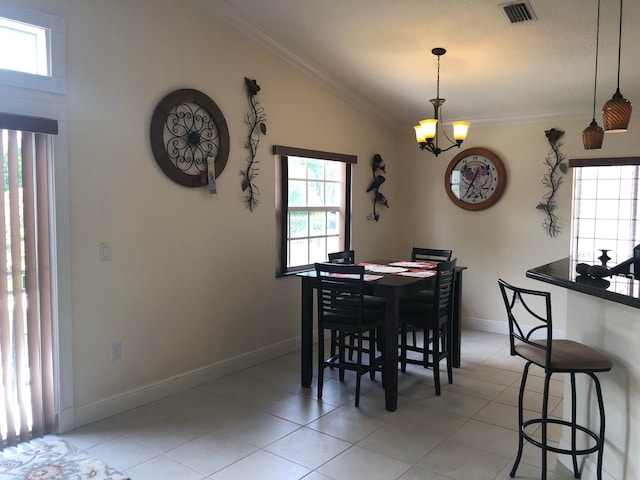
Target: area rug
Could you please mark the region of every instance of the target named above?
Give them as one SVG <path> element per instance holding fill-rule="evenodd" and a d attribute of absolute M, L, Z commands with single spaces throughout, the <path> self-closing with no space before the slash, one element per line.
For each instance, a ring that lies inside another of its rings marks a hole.
<path fill-rule="evenodd" d="M 55 440 L 35 444 L 31 443 L 26 447 L 14 452 L 9 451 L 0 454 L 0 479 L 5 480 L 129 480 L 128 478 L 85 452 L 62 440 Z"/>

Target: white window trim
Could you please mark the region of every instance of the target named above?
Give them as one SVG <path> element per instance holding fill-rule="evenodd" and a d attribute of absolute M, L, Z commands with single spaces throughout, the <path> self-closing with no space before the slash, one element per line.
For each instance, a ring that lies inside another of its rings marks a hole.
<path fill-rule="evenodd" d="M 64 19 L 56 16 L 23 8 L 0 2 L 0 17 L 6 18 L 41 27 L 47 29 L 49 35 L 51 76 L 45 76 L 0 69 L 0 85 L 4 85 L 66 95 L 66 66 L 65 47 L 66 27 Z"/>

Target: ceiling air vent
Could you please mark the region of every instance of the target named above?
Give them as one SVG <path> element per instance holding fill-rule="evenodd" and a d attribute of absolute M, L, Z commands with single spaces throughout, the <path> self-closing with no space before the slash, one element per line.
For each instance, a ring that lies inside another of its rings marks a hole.
<path fill-rule="evenodd" d="M 503 10 L 505 14 L 509 20 L 512 24 L 536 20 L 535 14 L 534 14 L 532 9 L 528 2 L 524 1 L 520 1 L 518 2 L 513 2 L 499 5 Z"/>

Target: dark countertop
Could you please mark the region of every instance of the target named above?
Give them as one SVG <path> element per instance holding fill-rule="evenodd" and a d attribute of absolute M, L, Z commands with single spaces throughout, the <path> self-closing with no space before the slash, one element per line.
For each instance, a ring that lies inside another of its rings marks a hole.
<path fill-rule="evenodd" d="M 640 308 L 640 280 L 623 276 L 612 276 L 597 280 L 577 274 L 575 266 L 577 262 L 567 258 L 529 269 L 526 273 L 527 277 L 544 282 L 579 292 L 637 308 Z"/>

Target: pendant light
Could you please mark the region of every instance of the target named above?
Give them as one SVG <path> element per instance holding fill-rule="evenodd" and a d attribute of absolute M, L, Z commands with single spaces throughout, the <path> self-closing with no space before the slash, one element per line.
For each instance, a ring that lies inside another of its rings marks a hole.
<path fill-rule="evenodd" d="M 632 109 L 631 102 L 623 97 L 619 89 L 620 79 L 621 47 L 622 23 L 622 12 L 623 0 L 620 0 L 619 46 L 618 57 L 617 88 L 611 100 L 605 103 L 602 112 L 605 132 L 626 132 L 630 120 Z"/>
<path fill-rule="evenodd" d="M 602 148 L 602 146 L 604 135 L 604 131 L 597 123 L 595 119 L 596 97 L 597 76 L 598 66 L 599 37 L 600 17 L 600 0 L 597 0 L 597 18 L 596 41 L 595 69 L 594 80 L 593 105 L 593 114 L 592 121 L 588 127 L 583 130 L 582 135 L 584 149 L 589 150 L 593 149 L 597 150 Z"/>

